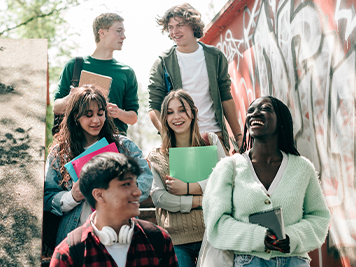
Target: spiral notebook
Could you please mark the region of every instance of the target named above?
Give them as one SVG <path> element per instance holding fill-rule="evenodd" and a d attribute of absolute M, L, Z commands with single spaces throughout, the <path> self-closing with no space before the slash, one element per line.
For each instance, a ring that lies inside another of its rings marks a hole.
<path fill-rule="evenodd" d="M 281 240 L 286 238 L 285 232 L 285 228 L 283 218 L 283 211 L 281 207 L 279 207 L 274 209 L 257 213 L 251 214 L 249 217 L 249 222 L 251 223 L 258 224 L 271 230 L 275 233 L 278 240 Z"/>

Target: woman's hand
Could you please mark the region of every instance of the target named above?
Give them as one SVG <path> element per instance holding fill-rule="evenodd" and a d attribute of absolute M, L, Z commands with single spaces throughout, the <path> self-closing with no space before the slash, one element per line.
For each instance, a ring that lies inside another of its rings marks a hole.
<path fill-rule="evenodd" d="M 184 182 L 176 178 L 166 175 L 166 183 L 167 191 L 172 194 L 177 195 L 185 195 L 187 192 L 187 183 Z"/>
<path fill-rule="evenodd" d="M 72 190 L 71 188 L 71 192 L 73 199 L 77 202 L 79 202 L 84 199 L 84 197 L 81 192 L 79 188 L 79 179 L 77 182 L 73 183 Z"/>
<path fill-rule="evenodd" d="M 286 239 L 278 240 L 274 233 L 270 230 L 267 230 L 264 242 L 266 250 L 274 250 L 279 251 L 283 253 L 290 253 L 290 249 L 289 238 L 286 234 Z"/>

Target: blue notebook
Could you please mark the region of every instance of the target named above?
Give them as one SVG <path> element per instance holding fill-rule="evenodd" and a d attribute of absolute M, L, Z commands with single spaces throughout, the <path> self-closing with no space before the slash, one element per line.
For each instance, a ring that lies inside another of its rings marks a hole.
<path fill-rule="evenodd" d="M 78 182 L 78 178 L 74 168 L 72 164 L 72 162 L 79 158 L 80 158 L 97 150 L 108 145 L 110 145 L 109 144 L 105 137 L 104 137 L 92 145 L 88 148 L 82 153 L 72 160 L 64 165 L 71 177 L 74 182 Z"/>

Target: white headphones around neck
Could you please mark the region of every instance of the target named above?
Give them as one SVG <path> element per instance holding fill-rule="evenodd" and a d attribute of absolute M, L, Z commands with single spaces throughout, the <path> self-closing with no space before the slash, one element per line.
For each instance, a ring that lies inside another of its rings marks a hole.
<path fill-rule="evenodd" d="M 100 232 L 96 227 L 93 222 L 92 217 L 91 218 L 91 223 L 94 229 L 95 234 L 98 236 L 100 241 L 103 245 L 108 246 L 112 245 L 115 243 L 126 244 L 130 244 L 133 235 L 134 225 L 132 221 L 132 227 L 131 227 L 127 225 L 123 225 L 120 229 L 119 235 L 117 235 L 114 229 L 108 226 L 104 226 Z"/>

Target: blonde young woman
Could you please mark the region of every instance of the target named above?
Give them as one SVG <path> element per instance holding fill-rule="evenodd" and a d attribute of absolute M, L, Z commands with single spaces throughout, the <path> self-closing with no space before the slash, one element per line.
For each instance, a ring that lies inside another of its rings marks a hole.
<path fill-rule="evenodd" d="M 203 218 L 203 214 L 201 209 L 203 193 L 207 184 L 207 180 L 195 183 L 186 183 L 169 175 L 169 148 L 174 147 L 190 147 L 212 145 L 217 146 L 218 160 L 226 156 L 225 151 L 222 146 L 217 135 L 213 133 L 201 134 L 198 127 L 197 120 L 197 109 L 191 97 L 184 90 L 180 90 L 172 91 L 166 96 L 161 106 L 162 142 L 161 146 L 152 150 L 147 158 L 151 163 L 153 175 L 154 179 L 151 192 L 152 199 L 156 207 L 156 216 L 158 225 L 166 229 L 171 236 L 173 242 L 179 265 L 186 267 L 195 266 L 199 252 L 205 228 Z"/>

